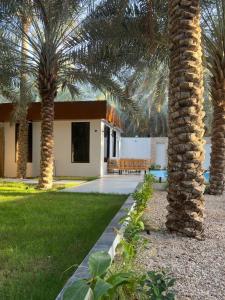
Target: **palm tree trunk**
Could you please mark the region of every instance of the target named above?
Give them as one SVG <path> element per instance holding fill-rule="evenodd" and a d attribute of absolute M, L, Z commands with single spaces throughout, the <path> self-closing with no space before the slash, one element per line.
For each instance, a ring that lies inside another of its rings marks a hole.
<path fill-rule="evenodd" d="M 222 72 L 218 71 L 217 63 L 214 66 L 214 74 L 216 74 L 212 79 L 212 93 L 213 109 L 214 109 L 213 113 L 212 136 L 211 140 L 212 146 L 211 158 L 210 177 L 210 194 L 219 195 L 223 194 L 225 183 L 225 77 Z"/>
<path fill-rule="evenodd" d="M 54 159 L 53 155 L 54 139 L 53 133 L 54 115 L 54 96 L 47 96 L 42 98 L 42 104 L 41 113 L 42 117 L 41 130 L 41 156 L 40 169 L 39 188 L 44 189 L 48 189 L 52 188 L 53 180 L 53 163 Z"/>
<path fill-rule="evenodd" d="M 169 133 L 168 156 L 168 195 L 167 197 L 169 204 L 167 208 L 168 212 L 166 225 L 169 231 L 179 232 L 187 236 L 195 237 L 199 236 L 203 233 L 204 185 L 204 181 L 202 163 L 204 159 L 204 144 L 203 139 L 204 131 L 203 116 L 204 118 L 203 105 L 203 82 L 202 59 L 200 17 L 200 0 L 169 0 L 169 25 L 170 47 L 170 72 L 169 95 Z"/>
<path fill-rule="evenodd" d="M 58 73 L 57 64 L 55 60 L 52 61 L 52 63 L 46 71 L 46 66 L 50 64 L 44 59 L 42 60 L 40 61 L 39 70 L 38 87 L 41 99 L 41 115 L 42 119 L 41 126 L 41 155 L 40 168 L 39 189 L 51 189 L 53 182 L 53 169 L 54 155 L 53 151 L 54 145 L 54 131 L 53 133 L 54 125 L 54 101 L 57 94 L 57 77 Z M 45 57 L 44 52 L 45 54 L 46 49 L 44 47 L 42 57 Z"/>
<path fill-rule="evenodd" d="M 28 46 L 26 35 L 28 34 L 29 30 L 30 23 L 27 18 L 23 16 L 21 19 L 23 31 L 22 36 L 21 59 L 22 70 L 20 80 L 20 100 L 17 106 L 17 112 L 19 124 L 18 144 L 17 147 L 17 178 L 26 178 L 27 163 L 28 143 L 28 130 L 27 115 L 28 103 L 30 99 L 27 99 L 27 76 L 24 70 L 24 66 L 26 62 L 26 50 Z"/>
<path fill-rule="evenodd" d="M 17 150 L 17 178 L 21 178 L 21 179 L 26 177 L 27 163 L 28 143 L 28 128 L 27 117 L 27 113 L 25 112 L 23 116 L 23 118 L 20 118 L 19 127 L 18 139 Z"/>

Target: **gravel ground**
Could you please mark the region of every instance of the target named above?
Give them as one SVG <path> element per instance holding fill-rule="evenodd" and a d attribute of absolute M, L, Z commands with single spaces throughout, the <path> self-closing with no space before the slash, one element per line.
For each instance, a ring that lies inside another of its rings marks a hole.
<path fill-rule="evenodd" d="M 206 208 L 205 231 L 206 239 L 203 241 L 183 237 L 167 233 L 165 229 L 166 207 L 167 203 L 166 198 L 166 192 L 161 191 L 157 191 L 149 204 L 148 222 L 152 229 L 149 235 L 145 235 L 149 242 L 146 250 L 141 249 L 138 255 L 137 260 L 138 267 L 145 271 L 152 270 L 165 269 L 172 273 L 172 276 L 176 278 L 176 282 L 175 289 L 178 300 L 185 300 L 189 299 L 198 300 L 225 300 L 225 196 L 216 196 L 206 195 Z"/>

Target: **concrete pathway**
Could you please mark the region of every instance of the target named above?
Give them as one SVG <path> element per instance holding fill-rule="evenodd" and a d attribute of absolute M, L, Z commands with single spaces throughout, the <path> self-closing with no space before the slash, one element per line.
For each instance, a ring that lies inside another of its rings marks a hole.
<path fill-rule="evenodd" d="M 85 183 L 75 187 L 63 189 L 62 192 L 69 192 L 90 193 L 107 193 L 124 194 L 128 194 L 133 193 L 139 182 L 143 181 L 143 175 L 108 175 L 96 180 L 88 182 Z"/>

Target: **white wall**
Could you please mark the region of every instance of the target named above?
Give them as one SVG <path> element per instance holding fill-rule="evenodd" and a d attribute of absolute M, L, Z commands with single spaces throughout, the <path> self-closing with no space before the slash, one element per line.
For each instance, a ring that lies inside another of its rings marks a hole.
<path fill-rule="evenodd" d="M 155 164 L 159 165 L 163 168 L 165 168 L 167 165 L 167 161 L 166 157 L 167 151 L 167 145 L 164 143 L 157 143 L 156 146 L 156 155 Z"/>
<path fill-rule="evenodd" d="M 54 150 L 55 172 L 55 176 L 100 176 L 100 169 L 101 151 L 100 147 L 101 143 L 101 120 L 76 120 L 76 122 L 90 122 L 90 163 L 71 163 L 71 125 L 72 121 L 54 121 Z"/>
<path fill-rule="evenodd" d="M 120 157 L 123 158 L 138 158 L 149 159 L 151 155 L 150 142 L 150 138 L 130 138 L 122 137 L 121 140 L 121 150 Z"/>
<path fill-rule="evenodd" d="M 150 138 L 121 138 L 121 157 L 126 158 L 134 158 L 151 159 L 152 163 L 161 165 L 162 168 L 165 168 L 167 165 L 167 156 L 168 138 L 164 137 L 154 137 Z M 205 160 L 203 164 L 204 169 L 209 169 L 210 163 L 211 143 L 210 138 L 205 138 L 206 143 L 204 147 L 205 149 Z"/>
<path fill-rule="evenodd" d="M 16 175 L 16 171 L 17 167 L 15 159 L 16 155 L 15 150 L 16 150 L 15 145 L 15 125 L 10 125 L 9 121 L 8 123 L 4 123 L 5 144 L 4 159 L 4 171 L 5 177 L 15 177 Z M 33 164 L 28 162 L 27 167 L 27 176 L 29 177 L 33 176 Z M 33 150 L 35 146 L 33 143 Z"/>
<path fill-rule="evenodd" d="M 167 138 L 121 138 L 121 132 L 116 128 L 114 128 L 109 124 L 102 120 L 68 120 L 64 121 L 54 121 L 54 139 L 55 145 L 54 149 L 55 159 L 55 174 L 58 176 L 101 176 L 107 173 L 107 163 L 104 163 L 104 125 L 106 124 L 111 127 L 111 137 L 110 158 L 112 158 L 112 131 L 116 129 L 117 135 L 117 157 L 126 158 L 135 158 L 152 159 L 152 162 L 159 164 L 163 167 L 166 167 L 167 161 Z M 90 122 L 90 163 L 71 163 L 71 123 L 74 122 Z M 4 123 L 5 137 L 5 177 L 16 177 L 15 147 L 15 125 L 10 126 L 10 123 Z M 40 122 L 33 122 L 33 163 L 28 163 L 27 174 L 28 177 L 35 177 L 39 175 L 40 169 Z M 211 148 L 210 139 L 207 137 L 205 148 L 206 151 L 205 156 L 204 168 L 208 170 L 210 163 L 210 154 Z"/>
<path fill-rule="evenodd" d="M 54 149 L 55 171 L 55 175 L 60 176 L 100 176 L 101 174 L 102 166 L 104 162 L 104 151 L 102 160 L 102 120 L 63 120 L 63 121 L 54 121 Z M 90 122 L 90 163 L 71 163 L 71 122 Z M 15 147 L 15 125 L 10 126 L 10 123 L 4 123 L 5 133 L 5 177 L 16 177 Z M 33 163 L 29 163 L 28 166 L 27 176 L 32 177 L 38 176 L 40 171 L 40 122 L 33 122 Z M 103 136 L 104 138 L 104 131 Z M 104 146 L 104 139 L 103 144 Z"/>
<path fill-rule="evenodd" d="M 204 169 L 209 170 L 210 166 L 210 162 L 211 146 L 211 142 L 209 138 L 204 139 L 206 140 L 206 144 L 204 145 L 205 153 L 205 159 L 203 165 Z"/>

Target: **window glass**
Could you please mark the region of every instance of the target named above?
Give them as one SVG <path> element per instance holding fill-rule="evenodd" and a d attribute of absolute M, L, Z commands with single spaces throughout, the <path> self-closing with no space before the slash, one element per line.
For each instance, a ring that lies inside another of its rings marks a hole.
<path fill-rule="evenodd" d="M 72 162 L 76 162 L 85 163 L 89 162 L 90 158 L 90 153 L 89 149 L 90 143 L 90 123 L 88 122 L 74 122 L 76 123 L 72 123 Z"/>
<path fill-rule="evenodd" d="M 113 131 L 113 157 L 116 157 L 117 153 L 116 152 L 117 145 L 116 138 L 117 136 L 116 131 Z"/>
<path fill-rule="evenodd" d="M 104 162 L 107 162 L 110 156 L 110 129 L 109 127 L 105 125 L 104 130 Z"/>

